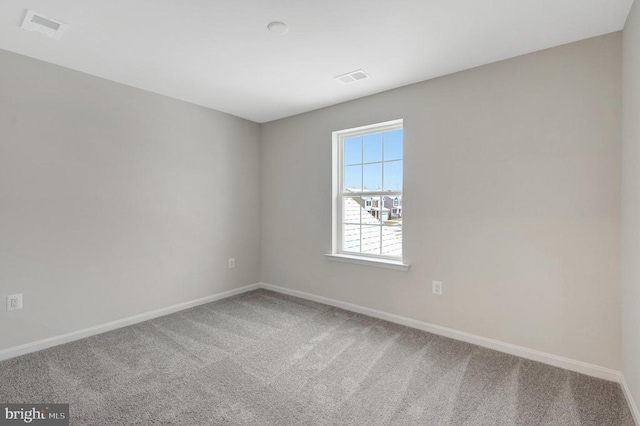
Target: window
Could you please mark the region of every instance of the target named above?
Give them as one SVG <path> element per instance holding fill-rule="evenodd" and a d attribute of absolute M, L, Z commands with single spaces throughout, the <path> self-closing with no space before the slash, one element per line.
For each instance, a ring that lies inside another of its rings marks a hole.
<path fill-rule="evenodd" d="M 364 257 L 374 260 L 402 261 L 402 215 L 403 175 L 403 120 L 389 122 L 358 128 L 334 132 L 334 175 L 333 254 Z"/>

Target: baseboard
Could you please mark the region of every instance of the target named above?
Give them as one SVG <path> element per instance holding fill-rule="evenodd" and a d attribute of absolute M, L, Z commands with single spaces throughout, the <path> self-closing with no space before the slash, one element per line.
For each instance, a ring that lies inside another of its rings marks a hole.
<path fill-rule="evenodd" d="M 635 420 L 636 425 L 640 425 L 640 411 L 632 395 L 624 376 L 622 376 L 620 383 L 627 401 L 630 410 L 633 416 L 634 422 Z"/>
<path fill-rule="evenodd" d="M 0 361 L 37 351 L 131 325 L 207 303 L 226 298 L 249 291 L 261 288 L 317 302 L 414 328 L 506 353 L 610 381 L 620 382 L 624 390 L 637 423 L 640 425 L 637 406 L 631 397 L 629 390 L 620 372 L 615 370 L 499 341 L 441 326 L 393 314 L 362 306 L 296 290 L 264 283 L 258 283 L 178 304 L 141 314 L 88 328 L 9 348 L 0 351 Z"/>
<path fill-rule="evenodd" d="M 615 370 L 527 348 L 472 334 L 441 326 L 389 313 L 358 305 L 287 288 L 260 282 L 259 287 L 269 290 L 317 302 L 406 326 L 480 346 L 565 369 L 610 381 L 621 382 L 622 376 L 620 371 Z"/>
<path fill-rule="evenodd" d="M 33 342 L 9 348 L 0 351 L 0 361 L 41 350 L 113 330 L 149 320 L 200 305 L 208 303 L 260 288 L 260 284 L 256 283 L 239 288 L 219 293 L 194 300 L 178 304 L 122 319 L 56 336 Z"/>

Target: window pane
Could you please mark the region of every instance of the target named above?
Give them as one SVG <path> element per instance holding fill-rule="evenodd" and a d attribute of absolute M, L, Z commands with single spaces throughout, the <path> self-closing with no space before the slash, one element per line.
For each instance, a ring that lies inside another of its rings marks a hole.
<path fill-rule="evenodd" d="M 384 161 L 403 159 L 403 129 L 398 129 L 400 130 L 396 130 L 384 133 Z"/>
<path fill-rule="evenodd" d="M 403 189 L 402 162 L 402 160 L 398 161 L 384 162 L 384 191 L 400 191 Z"/>
<path fill-rule="evenodd" d="M 387 217 L 389 209 L 385 207 L 385 197 L 372 197 L 372 207 L 369 216 L 366 216 L 367 220 L 365 220 L 364 214 L 362 224 L 371 224 L 380 225 L 383 221 L 387 220 Z"/>
<path fill-rule="evenodd" d="M 379 197 L 371 197 L 365 202 L 365 206 L 361 214 L 361 223 L 365 224 L 374 225 L 378 225 L 379 223 L 375 216 L 375 212 L 379 201 Z"/>
<path fill-rule="evenodd" d="M 344 168 L 343 187 L 343 191 L 347 191 L 349 190 L 358 192 L 362 190 L 362 168 L 361 164 L 356 166 L 345 166 Z"/>
<path fill-rule="evenodd" d="M 376 134 L 366 135 L 363 137 L 364 141 L 364 163 L 373 162 L 378 162 L 382 161 L 382 133 L 378 133 Z"/>
<path fill-rule="evenodd" d="M 357 224 L 361 224 L 361 218 L 363 210 L 364 203 L 361 197 L 348 197 L 344 196 L 343 199 L 343 223 Z"/>
<path fill-rule="evenodd" d="M 362 137 L 355 137 L 351 138 L 344 139 L 344 165 L 357 164 L 362 163 Z"/>
<path fill-rule="evenodd" d="M 373 198 L 371 197 L 362 197 L 362 211 L 361 216 L 364 223 L 367 223 L 370 217 L 374 202 Z"/>
<path fill-rule="evenodd" d="M 363 225 L 361 233 L 361 253 L 381 255 L 381 244 L 380 246 L 381 238 L 381 226 L 371 226 Z"/>
<path fill-rule="evenodd" d="M 389 256 L 402 257 L 402 226 L 401 222 L 398 224 L 389 224 L 392 222 L 388 222 L 383 226 L 381 227 L 382 231 L 382 255 Z"/>
<path fill-rule="evenodd" d="M 360 225 L 343 225 L 343 241 L 342 243 L 343 251 L 356 252 L 360 252 Z"/>
<path fill-rule="evenodd" d="M 402 196 L 396 196 L 394 197 L 390 197 L 391 201 L 391 205 L 393 208 L 393 210 L 390 216 L 390 218 L 399 218 L 403 215 L 401 215 L 402 211 Z"/>
<path fill-rule="evenodd" d="M 382 188 L 382 163 L 375 164 L 368 164 L 363 166 L 364 170 L 364 180 L 363 184 L 364 191 L 380 191 Z"/>

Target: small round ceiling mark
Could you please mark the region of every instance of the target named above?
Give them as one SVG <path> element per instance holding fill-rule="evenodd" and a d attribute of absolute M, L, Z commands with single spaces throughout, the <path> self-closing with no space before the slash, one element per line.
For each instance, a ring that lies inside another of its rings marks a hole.
<path fill-rule="evenodd" d="M 267 27 L 270 32 L 278 35 L 282 35 L 286 34 L 289 30 L 289 28 L 287 24 L 283 22 L 277 21 L 273 21 L 268 24 Z"/>

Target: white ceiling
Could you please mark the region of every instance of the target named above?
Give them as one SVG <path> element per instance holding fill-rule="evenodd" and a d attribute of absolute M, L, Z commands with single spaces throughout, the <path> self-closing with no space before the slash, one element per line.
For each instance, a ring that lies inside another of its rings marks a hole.
<path fill-rule="evenodd" d="M 0 4 L 0 48 L 136 87 L 212 108 L 262 123 L 492 62 L 622 29 L 634 0 L 216 0 L 3 0 Z M 60 40 L 49 39 L 19 28 L 27 7 L 68 24 L 69 28 Z M 361 68 L 372 78 L 347 85 L 337 82 L 333 77 Z M 265 27 L 273 20 L 286 22 L 291 29 L 284 37 L 269 33 Z"/>

